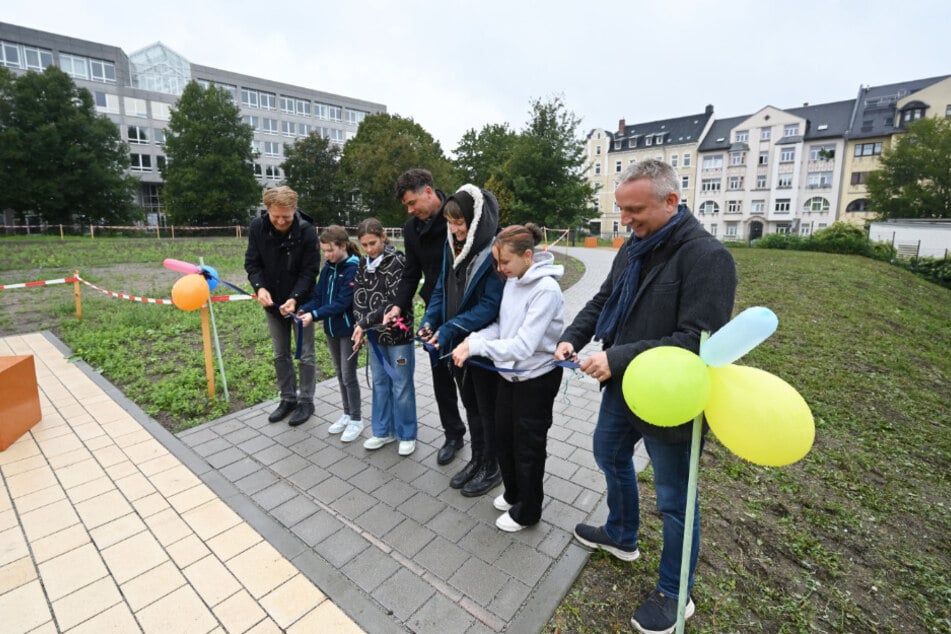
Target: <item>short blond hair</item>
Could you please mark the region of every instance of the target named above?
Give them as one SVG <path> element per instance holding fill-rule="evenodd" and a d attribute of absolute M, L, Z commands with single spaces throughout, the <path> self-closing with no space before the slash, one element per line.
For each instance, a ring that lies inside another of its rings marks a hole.
<path fill-rule="evenodd" d="M 267 209 L 273 205 L 296 209 L 298 204 L 298 195 L 294 190 L 287 186 L 278 186 L 265 191 L 263 195 L 263 204 Z"/>

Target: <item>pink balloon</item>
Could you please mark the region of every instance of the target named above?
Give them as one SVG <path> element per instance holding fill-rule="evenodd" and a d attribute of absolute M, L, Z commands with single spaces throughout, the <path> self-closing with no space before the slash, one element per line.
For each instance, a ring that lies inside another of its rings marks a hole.
<path fill-rule="evenodd" d="M 170 258 L 166 258 L 163 262 L 165 268 L 185 274 L 196 274 L 201 272 L 199 267 L 193 264 Z"/>

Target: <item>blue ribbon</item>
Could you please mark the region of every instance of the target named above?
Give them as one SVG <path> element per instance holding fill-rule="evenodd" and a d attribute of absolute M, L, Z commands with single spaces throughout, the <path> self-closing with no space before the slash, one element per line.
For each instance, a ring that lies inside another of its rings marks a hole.
<path fill-rule="evenodd" d="M 502 368 L 492 365 L 476 361 L 470 358 L 465 363 L 476 367 L 501 373 L 505 372 L 510 373 L 520 373 L 527 372 L 551 366 L 554 367 L 556 366 L 571 369 L 578 369 L 581 365 L 576 362 L 566 360 L 560 361 L 551 361 L 536 368 L 523 369 L 507 368 Z"/>
<path fill-rule="evenodd" d="M 302 353 L 303 323 L 301 319 L 295 315 L 291 314 L 287 314 L 284 318 L 293 319 L 296 325 L 295 335 L 296 345 L 295 359 L 300 361 Z"/>
<path fill-rule="evenodd" d="M 391 380 L 396 381 L 398 377 L 394 369 L 384 356 L 377 341 L 376 331 L 373 329 L 369 329 L 366 333 L 372 349 L 378 360 L 381 364 L 384 370 Z"/>

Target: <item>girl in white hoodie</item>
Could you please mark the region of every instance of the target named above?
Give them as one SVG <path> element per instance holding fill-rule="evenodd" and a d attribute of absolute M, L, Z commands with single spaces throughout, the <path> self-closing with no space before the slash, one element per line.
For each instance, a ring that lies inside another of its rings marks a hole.
<path fill-rule="evenodd" d="M 499 272 L 507 278 L 503 293 L 498 319 L 487 327 L 472 334 L 453 351 L 453 360 L 459 367 L 471 356 L 486 356 L 496 364 L 501 378 L 495 412 L 499 462 L 505 491 L 494 500 L 494 507 L 503 512 L 495 523 L 500 530 L 514 532 L 538 523 L 541 517 L 548 428 L 552 425 L 553 403 L 561 383 L 562 369 L 551 364 L 564 323 L 564 300 L 558 281 L 564 272 L 563 266 L 554 264 L 554 256 L 548 251 L 534 251 L 543 234 L 538 226 L 530 224 L 507 227 L 497 235 L 493 249 Z"/>

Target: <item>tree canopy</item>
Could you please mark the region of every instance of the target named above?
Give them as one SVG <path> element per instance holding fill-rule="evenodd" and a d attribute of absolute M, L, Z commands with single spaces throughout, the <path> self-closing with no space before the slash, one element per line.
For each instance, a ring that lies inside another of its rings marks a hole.
<path fill-rule="evenodd" d="M 487 124 L 478 132 L 474 129 L 470 129 L 464 134 L 455 151 L 454 163 L 463 181 L 484 187 L 493 176 L 499 176 L 511 154 L 518 137 L 517 133 L 509 127 L 508 123 L 501 124 Z"/>
<path fill-rule="evenodd" d="M 395 195 L 395 183 L 400 174 L 408 169 L 416 167 L 424 168 L 433 173 L 435 186 L 450 193 L 458 183 L 453 166 L 445 156 L 439 143 L 421 126 L 410 118 L 382 113 L 367 116 L 361 123 L 356 135 L 345 143 L 340 164 L 342 187 L 358 195 L 362 209 L 358 212 L 360 217 L 376 217 L 386 226 L 402 226 L 408 216 Z"/>
<path fill-rule="evenodd" d="M 898 138 L 893 147 L 887 149 L 882 153 L 880 161 L 881 168 L 868 176 L 867 187 L 872 207 L 883 219 L 902 218 L 951 218 L 951 119 L 923 118 L 908 125 L 907 132 Z"/>
<path fill-rule="evenodd" d="M 132 197 L 138 180 L 125 174 L 129 164 L 128 150 L 114 122 L 96 113 L 92 96 L 87 89 L 77 87 L 68 75 L 52 65 L 41 73 L 30 72 L 18 77 L 0 67 L 0 206 L 22 214 L 31 212 L 51 223 L 68 223 L 76 219 L 87 222 L 127 222 L 133 214 Z"/>
<path fill-rule="evenodd" d="M 166 164 L 161 170 L 165 183 L 163 194 L 166 212 L 171 222 L 191 225 L 242 224 L 248 222 L 250 209 L 261 202 L 261 188 L 253 174 L 254 151 L 252 147 L 253 129 L 240 120 L 240 112 L 227 91 L 213 85 L 205 89 L 192 80 L 186 87 L 172 112 L 165 138 Z"/>
<path fill-rule="evenodd" d="M 312 132 L 308 137 L 298 140 L 294 145 L 287 147 L 285 160 L 282 166 L 286 179 L 286 184 L 299 194 L 299 208 L 311 217 L 319 227 L 337 223 L 347 224 L 346 203 L 347 197 L 341 190 L 338 176 L 340 148 L 316 132 Z"/>

